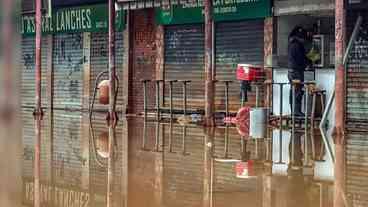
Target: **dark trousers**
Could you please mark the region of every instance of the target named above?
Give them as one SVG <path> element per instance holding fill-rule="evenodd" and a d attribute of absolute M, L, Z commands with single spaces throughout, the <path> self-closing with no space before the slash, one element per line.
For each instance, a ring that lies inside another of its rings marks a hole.
<path fill-rule="evenodd" d="M 292 94 L 293 96 L 292 80 L 299 80 L 302 82 L 304 82 L 304 72 L 293 72 L 289 71 L 288 73 L 288 77 L 290 85 L 289 102 L 291 111 L 292 111 L 292 107 L 293 99 Z M 303 112 L 302 111 L 302 101 L 304 93 L 302 89 L 302 84 L 300 84 L 295 86 L 295 113 Z"/>

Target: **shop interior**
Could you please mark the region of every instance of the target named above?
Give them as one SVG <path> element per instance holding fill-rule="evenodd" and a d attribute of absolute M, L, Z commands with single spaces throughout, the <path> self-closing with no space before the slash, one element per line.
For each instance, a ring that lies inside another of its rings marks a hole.
<path fill-rule="evenodd" d="M 273 82 L 278 83 L 289 83 L 287 76 L 288 72 L 288 36 L 295 26 L 301 26 L 309 32 L 311 38 L 306 42 L 305 46 L 308 56 L 314 60 L 314 64 L 305 73 L 305 81 L 313 81 L 316 83 L 316 87 L 322 90 L 325 90 L 325 100 L 328 100 L 333 91 L 335 74 L 334 70 L 335 54 L 335 29 L 334 14 L 332 10 L 331 12 L 316 12 L 307 14 L 289 15 L 285 15 L 277 17 L 277 25 L 275 41 L 276 53 L 273 59 Z M 274 86 L 273 101 L 273 111 L 275 115 L 279 115 L 280 91 L 279 86 Z M 289 85 L 286 85 L 283 89 L 283 114 L 290 114 L 289 97 Z"/>

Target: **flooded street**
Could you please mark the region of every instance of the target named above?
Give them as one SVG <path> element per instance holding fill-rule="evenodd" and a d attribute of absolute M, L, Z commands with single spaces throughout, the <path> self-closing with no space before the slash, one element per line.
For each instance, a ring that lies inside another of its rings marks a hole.
<path fill-rule="evenodd" d="M 270 137 L 263 139 L 246 139 L 241 137 L 234 126 L 222 126 L 215 128 L 205 128 L 192 124 L 182 124 L 168 121 L 156 122 L 151 119 L 146 121 L 142 118 L 121 118 L 116 129 L 116 141 L 113 146 L 114 151 L 112 173 L 112 189 L 109 193 L 107 163 L 108 149 L 108 131 L 103 113 L 96 114 L 93 120 L 93 131 L 89 129 L 88 114 L 55 110 L 51 119 L 47 114 L 43 120 L 41 148 L 41 186 L 40 195 L 34 195 L 34 128 L 34 122 L 29 109 L 23 109 L 23 142 L 24 146 L 23 165 L 23 206 L 33 206 L 34 196 L 40 196 L 42 206 L 59 207 L 102 206 L 151 207 L 172 206 L 185 207 L 207 206 L 222 207 L 228 206 L 271 207 L 333 207 L 333 165 L 323 147 L 320 138 L 316 138 L 313 146 L 300 135 L 294 141 L 290 139 L 290 132 L 284 130 L 282 140 L 277 129 L 270 130 Z M 107 204 L 107 195 L 113 195 Z"/>

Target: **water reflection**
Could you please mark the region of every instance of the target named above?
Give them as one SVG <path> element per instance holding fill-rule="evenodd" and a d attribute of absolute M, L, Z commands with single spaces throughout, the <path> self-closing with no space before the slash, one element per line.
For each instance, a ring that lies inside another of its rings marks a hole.
<path fill-rule="evenodd" d="M 287 130 L 280 139 L 278 129 L 270 130 L 269 137 L 262 139 L 246 139 L 240 136 L 233 126 L 225 126 L 214 128 L 205 128 L 192 124 L 180 124 L 173 121 L 161 122 L 149 121 L 139 118 L 131 118 L 120 122 L 116 129 L 115 155 L 113 161 L 114 167 L 112 172 L 113 182 L 110 193 L 107 180 L 108 175 L 106 153 L 108 142 L 106 135 L 106 124 L 103 116 L 97 116 L 94 120 L 95 134 L 101 135 L 94 144 L 91 139 L 85 114 L 73 112 L 54 113 L 54 129 L 46 125 L 42 127 L 45 132 L 51 129 L 53 133 L 44 133 L 41 146 L 41 203 L 45 206 L 57 207 L 62 206 L 107 206 L 107 195 L 111 195 L 111 206 L 139 207 L 144 206 L 209 206 L 289 207 L 332 207 L 332 194 L 333 188 L 326 154 L 316 140 L 313 145 L 299 133 L 293 140 Z M 25 126 L 24 140 L 25 146 L 23 181 L 24 185 L 23 202 L 25 206 L 32 206 L 34 198 L 33 158 L 31 154 L 33 138 Z M 25 121 L 30 117 L 24 117 Z"/>

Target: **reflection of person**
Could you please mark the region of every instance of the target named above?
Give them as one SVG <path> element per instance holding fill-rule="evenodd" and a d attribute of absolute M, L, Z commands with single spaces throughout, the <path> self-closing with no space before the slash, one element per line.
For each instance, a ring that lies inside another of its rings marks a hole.
<path fill-rule="evenodd" d="M 303 157 L 301 139 L 302 134 L 297 132 L 294 137 L 294 141 L 291 140 L 289 144 L 289 150 L 290 162 L 288 168 L 288 180 L 287 184 L 288 188 L 288 197 L 286 200 L 287 204 L 286 207 L 294 207 L 299 206 L 299 207 L 303 206 L 307 207 L 312 206 L 309 201 L 307 197 L 308 182 L 306 182 L 303 176 Z"/>
<path fill-rule="evenodd" d="M 306 50 L 304 44 L 307 38 L 307 33 L 305 29 L 297 25 L 292 31 L 289 36 L 288 55 L 288 61 L 289 67 L 288 78 L 291 85 L 292 80 L 298 80 L 302 82 L 304 81 L 304 72 L 307 66 L 311 64 L 310 60 L 306 56 Z M 295 108 L 294 115 L 299 116 L 304 116 L 301 110 L 302 106 L 302 100 L 303 94 L 302 87 L 299 83 L 295 90 Z M 289 99 L 290 105 L 292 108 L 292 90 L 291 88 Z"/>

